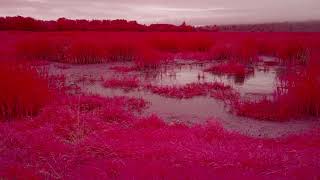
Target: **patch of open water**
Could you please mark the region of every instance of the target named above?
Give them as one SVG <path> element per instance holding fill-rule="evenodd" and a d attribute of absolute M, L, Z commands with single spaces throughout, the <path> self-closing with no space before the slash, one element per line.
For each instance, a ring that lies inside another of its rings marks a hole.
<path fill-rule="evenodd" d="M 190 124 L 199 123 L 200 124 L 213 119 L 219 121 L 227 130 L 234 131 L 244 134 L 257 137 L 278 137 L 290 134 L 302 132 L 319 125 L 319 121 L 311 119 L 297 120 L 293 120 L 286 122 L 277 122 L 263 121 L 237 116 L 228 112 L 228 109 L 222 101 L 207 97 L 196 97 L 189 99 L 177 99 L 165 97 L 149 92 L 136 90 L 130 91 L 126 91 L 119 89 L 105 88 L 102 84 L 101 78 L 106 79 L 124 77 L 138 77 L 141 82 L 160 86 L 175 85 L 183 85 L 196 82 L 222 82 L 231 86 L 239 92 L 242 96 L 251 98 L 271 95 L 274 90 L 276 81 L 277 73 L 282 68 L 276 67 L 270 67 L 266 69 L 265 66 L 254 66 L 254 73 L 246 77 L 224 76 L 212 74 L 203 70 L 213 64 L 208 62 L 201 63 L 185 61 L 178 61 L 174 63 L 165 65 L 156 69 L 141 71 L 135 71 L 124 73 L 116 72 L 109 67 L 118 66 L 124 66 L 129 67 L 134 65 L 131 63 L 116 63 L 85 65 L 68 65 L 70 68 L 58 68 L 59 64 L 51 64 L 48 71 L 52 74 L 65 74 L 68 83 L 77 84 L 81 89 L 81 91 L 87 94 L 94 94 L 102 96 L 125 96 L 142 98 L 151 104 L 142 114 L 145 115 L 156 114 L 168 122 L 176 121 Z"/>

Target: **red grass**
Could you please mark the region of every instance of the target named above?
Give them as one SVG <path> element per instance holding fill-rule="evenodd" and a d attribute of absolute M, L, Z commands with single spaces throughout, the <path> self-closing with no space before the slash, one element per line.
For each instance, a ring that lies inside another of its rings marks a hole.
<path fill-rule="evenodd" d="M 107 57 L 107 51 L 105 48 L 104 44 L 103 44 L 99 41 L 95 40 L 91 40 L 79 38 L 79 39 L 74 40 L 70 45 L 69 49 L 65 52 L 65 59 L 61 59 L 64 61 L 68 63 L 81 64 L 88 64 L 101 63 L 106 61 Z"/>
<path fill-rule="evenodd" d="M 108 59 L 110 59 L 112 61 L 134 61 L 139 54 L 138 54 L 141 47 L 141 43 L 143 42 L 134 42 L 134 38 L 132 38 L 128 37 L 130 39 L 126 39 L 127 37 L 121 37 L 117 38 L 115 37 L 112 39 L 108 41 L 111 41 L 107 44 L 108 54 Z"/>
<path fill-rule="evenodd" d="M 57 90 L 69 89 L 63 76 L 48 77 L 48 82 L 42 79 L 34 69 L 25 66 L 2 64 L 0 68 L 0 106 L 1 118 L 20 118 L 22 121 L 0 122 L 0 179 L 168 179 L 317 179 L 320 175 L 320 130 L 316 129 L 305 134 L 276 139 L 258 139 L 226 131 L 213 120 L 207 124 L 190 126 L 172 123 L 168 124 L 155 115 L 144 117 L 140 116 L 148 104 L 142 99 L 123 97 L 104 98 L 92 96 L 58 94 L 52 103 L 48 104 L 48 87 Z M 232 92 L 232 87 L 218 83 L 194 83 L 181 86 L 142 86 L 137 79 L 108 79 L 104 85 L 112 88 L 116 87 L 130 90 L 141 87 L 154 93 L 171 98 L 191 98 L 197 96 L 209 96 L 230 102 L 237 114 L 259 119 L 276 121 L 309 116 L 319 117 L 320 111 L 320 80 L 319 75 L 320 67 L 316 59 L 304 59 L 312 53 L 319 51 L 319 33 L 203 33 L 117 33 L 73 32 L 60 33 L 29 33 L 25 32 L 7 33 L 0 32 L 0 36 L 6 39 L 0 48 L 13 49 L 17 48 L 17 52 L 9 51 L 13 57 L 19 55 L 26 58 L 85 64 L 112 61 L 133 61 L 139 67 L 157 66 L 179 54 L 200 54 L 211 60 L 231 60 L 232 64 L 215 67 L 219 73 L 246 75 L 246 67 L 255 61 L 258 55 L 278 56 L 280 64 L 307 64 L 307 66 L 289 71 L 279 78 L 278 88 L 272 99 L 265 99 L 255 102 L 242 101 L 238 94 Z M 34 118 L 23 118 L 32 114 Z M 171 37 L 163 40 L 158 37 Z"/>
<path fill-rule="evenodd" d="M 287 120 L 292 118 L 296 118 L 309 116 L 320 117 L 320 94 L 317 92 L 320 87 L 320 80 L 319 73 L 320 67 L 317 61 L 316 63 L 312 63 L 305 68 L 301 69 L 294 69 L 294 72 L 290 72 L 280 77 L 280 78 L 277 90 L 274 94 L 273 99 L 264 99 L 260 101 L 256 102 L 251 102 L 243 101 L 245 102 L 236 103 L 236 110 L 237 114 L 265 120 L 272 120 L 276 121 Z"/>
<path fill-rule="evenodd" d="M 0 85 L 1 83 L 0 92 L 0 118 L 18 118 L 29 115 L 33 115 L 39 112 L 42 107 L 47 103 L 49 99 L 49 95 L 48 84 L 44 79 L 40 78 L 37 72 L 33 69 L 25 65 L 14 63 L 5 62 L 1 62 L 0 67 Z"/>
<path fill-rule="evenodd" d="M 296 40 L 287 40 L 289 41 L 278 44 L 277 55 L 280 59 L 280 62 L 284 64 L 306 64 L 310 54 L 310 50 L 307 45 L 304 44 L 304 42 L 300 42 Z"/>
<path fill-rule="evenodd" d="M 207 72 L 210 72 L 216 74 L 221 74 L 230 75 L 239 76 L 243 77 L 251 73 L 253 73 L 253 69 L 249 68 L 242 64 L 234 62 L 230 62 L 226 63 L 215 65 L 204 70 Z"/>
<path fill-rule="evenodd" d="M 123 89 L 127 91 L 132 90 L 139 87 L 140 86 L 140 82 L 139 79 L 135 78 L 124 78 L 120 79 L 109 79 L 104 82 L 104 87 L 111 88 L 119 88 Z"/>
<path fill-rule="evenodd" d="M 153 93 L 164 96 L 172 98 L 186 99 L 191 98 L 198 96 L 205 96 L 209 95 L 215 98 L 225 100 L 231 100 L 231 98 L 235 98 L 236 94 L 233 92 L 231 87 L 218 82 L 208 83 L 192 83 L 181 86 L 157 86 L 149 84 L 144 86 L 137 78 L 112 78 L 114 79 L 109 79 L 104 82 L 104 87 L 109 88 L 119 88 L 128 91 L 136 89 L 141 87 L 145 90 L 150 91 Z"/>
<path fill-rule="evenodd" d="M 290 111 L 303 115 L 318 116 L 320 115 L 320 95 L 318 91 L 320 87 L 320 78 L 319 73 L 320 67 L 317 61 L 316 64 L 310 64 L 307 68 L 303 69 L 300 73 L 293 75 L 288 76 L 294 76 L 288 78 L 284 80 L 286 84 L 286 92 L 280 92 L 280 101 L 283 101 L 289 104 L 290 108 Z"/>
<path fill-rule="evenodd" d="M 286 120 L 290 118 L 292 118 L 291 114 L 287 114 L 289 113 L 286 108 L 286 107 L 278 103 L 268 99 L 262 99 L 264 100 L 254 101 L 244 101 L 237 105 L 236 110 L 237 115 L 244 116 L 257 119 L 273 121 L 281 121 Z"/>
<path fill-rule="evenodd" d="M 205 96 L 214 91 L 222 91 L 229 90 L 232 88 L 229 86 L 227 86 L 221 83 L 216 82 L 212 83 L 193 83 L 187 84 L 183 86 L 164 86 L 162 87 L 150 85 L 149 85 L 145 87 L 153 93 L 173 98 L 181 98 L 179 99 L 186 98 L 192 98 L 196 96 Z"/>
<path fill-rule="evenodd" d="M 85 179 L 95 178 L 104 179 L 156 179 L 160 178 L 169 179 L 208 179 L 265 179 L 278 178 L 282 179 L 291 178 L 313 179 L 319 176 L 320 135 L 318 130 L 306 134 L 280 139 L 260 139 L 247 137 L 234 133 L 227 132 L 219 125 L 213 122 L 202 126 L 190 126 L 176 124 L 168 125 L 156 116 L 152 116 L 144 118 L 137 118 L 132 112 L 138 106 L 133 104 L 126 98 L 104 98 L 79 96 L 81 97 L 63 97 L 53 106 L 48 107 L 35 119 L 10 123 L 0 123 L 1 146 L 0 157 L 0 177 L 11 179 L 21 178 L 40 179 L 60 178 Z"/>
<path fill-rule="evenodd" d="M 209 50 L 214 44 L 214 40 L 210 35 L 210 33 L 158 33 L 150 37 L 150 43 L 152 47 L 163 52 L 169 52 L 173 53 L 182 52 L 204 52 Z"/>
<path fill-rule="evenodd" d="M 134 61 L 137 67 L 141 69 L 146 67 L 148 68 L 152 67 L 151 68 L 157 67 L 163 63 L 167 62 L 167 61 L 169 57 L 164 53 L 160 53 L 157 51 L 152 49 L 144 48 L 146 49 L 141 49 L 138 51 L 138 55 L 135 57 Z"/>
<path fill-rule="evenodd" d="M 30 59 L 41 59 L 71 63 L 87 64 L 90 63 L 98 63 L 110 61 L 135 61 L 138 65 L 145 66 L 154 66 L 177 57 L 193 57 L 201 60 L 205 59 L 210 60 L 231 60 L 245 64 L 250 64 L 258 61 L 260 55 L 275 56 L 279 58 L 279 62 L 286 64 L 305 64 L 310 53 L 318 51 L 319 49 L 318 41 L 320 36 L 316 33 L 216 33 L 194 32 L 183 33 L 171 32 L 152 32 L 148 33 L 128 32 L 60 32 L 30 33 L 25 32 L 17 37 L 13 35 L 12 39 L 16 39 L 18 45 L 12 48 L 18 49 L 16 55 Z"/>
<path fill-rule="evenodd" d="M 19 40 L 16 46 L 16 52 L 19 57 L 38 61 L 41 60 L 55 61 L 59 61 L 59 59 L 64 58 L 63 51 L 65 45 L 62 39 L 64 37 L 63 36 L 59 38 L 59 37 L 47 35 L 48 34 L 37 34 L 39 35 L 34 35 L 28 36 Z"/>
<path fill-rule="evenodd" d="M 211 60 L 228 60 L 232 58 L 233 56 L 231 47 L 228 46 L 224 44 L 219 44 L 215 46 L 210 49 L 209 54 L 210 55 L 208 55 Z"/>

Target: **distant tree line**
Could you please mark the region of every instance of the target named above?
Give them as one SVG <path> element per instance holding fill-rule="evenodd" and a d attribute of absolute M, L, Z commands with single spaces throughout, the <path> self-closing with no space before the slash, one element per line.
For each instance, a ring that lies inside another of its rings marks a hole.
<path fill-rule="evenodd" d="M 248 24 L 228 25 L 223 25 L 219 26 L 219 31 L 228 32 L 320 32 L 320 21 L 306 21 L 302 22 L 286 22 L 270 23 L 252 24 Z"/>
<path fill-rule="evenodd" d="M 79 19 L 73 20 L 65 18 L 60 18 L 56 20 L 39 20 L 29 17 L 16 16 L 14 17 L 0 17 L 0 30 L 12 30 L 35 31 L 119 31 L 164 32 L 193 32 L 197 31 L 204 32 L 215 32 L 219 31 L 224 32 L 320 32 L 320 21 L 292 22 L 275 23 L 253 24 L 220 25 L 196 26 L 187 25 L 184 21 L 181 25 L 165 24 L 154 24 L 148 25 L 140 24 L 136 21 L 128 21 L 123 19 L 109 20 L 91 20 Z"/>
<path fill-rule="evenodd" d="M 121 19 L 113 20 L 87 20 L 81 19 L 73 20 L 64 18 L 60 18 L 57 20 L 39 20 L 29 17 L 16 16 L 14 17 L 0 17 L 0 30 L 13 30 L 36 31 L 77 31 L 75 30 L 84 31 L 143 31 L 141 32 L 150 31 L 160 31 L 183 32 L 189 32 L 196 31 L 196 28 L 185 23 L 183 23 L 179 26 L 170 24 L 156 24 L 146 25 L 140 24 L 135 21 L 129 21 Z"/>

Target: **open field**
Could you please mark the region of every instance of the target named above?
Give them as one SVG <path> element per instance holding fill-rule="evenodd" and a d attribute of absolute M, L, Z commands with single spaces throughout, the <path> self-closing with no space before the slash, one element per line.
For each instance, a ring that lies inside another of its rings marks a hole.
<path fill-rule="evenodd" d="M 320 93 L 320 33 L 253 33 L 193 32 L 103 32 L 81 31 L 44 32 L 8 31 L 0 31 L 0 178 L 11 179 L 215 179 L 320 179 Z"/>

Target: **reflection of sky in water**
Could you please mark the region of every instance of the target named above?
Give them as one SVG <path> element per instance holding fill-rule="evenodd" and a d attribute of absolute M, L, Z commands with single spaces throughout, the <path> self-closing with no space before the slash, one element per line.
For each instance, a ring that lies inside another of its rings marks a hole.
<path fill-rule="evenodd" d="M 231 86 L 236 89 L 242 94 L 269 94 L 273 92 L 275 83 L 276 72 L 276 68 L 271 68 L 267 71 L 259 70 L 259 68 L 255 68 L 254 74 L 250 75 L 246 77 L 242 77 L 219 75 L 215 75 L 211 73 L 202 71 L 213 64 L 208 63 L 200 64 L 193 63 L 183 64 L 180 63 L 177 65 L 170 64 L 157 69 L 152 69 L 147 71 L 139 72 L 119 73 L 108 69 L 113 66 L 133 66 L 129 63 L 125 64 L 121 63 L 112 64 L 86 65 L 87 66 L 79 65 L 74 65 L 67 69 L 59 69 L 55 68 L 56 73 L 62 72 L 68 76 L 68 77 L 76 79 L 84 76 L 88 78 L 95 78 L 104 77 L 104 79 L 121 77 L 128 75 L 132 77 L 137 76 L 141 80 L 147 83 L 164 86 L 169 85 L 184 85 L 189 83 L 202 82 L 222 82 L 226 84 Z"/>
<path fill-rule="evenodd" d="M 223 102 L 209 97 L 197 97 L 190 99 L 182 99 L 182 100 L 164 97 L 149 92 L 141 91 L 132 91 L 126 92 L 119 89 L 112 89 L 104 88 L 101 81 L 89 82 L 77 82 L 76 84 L 81 87 L 82 91 L 89 94 L 97 94 L 103 96 L 125 96 L 143 98 L 150 103 L 149 108 L 143 113 L 146 115 L 155 113 L 166 121 L 182 121 L 186 123 L 201 123 L 213 118 L 222 123 L 226 129 L 256 136 L 273 137 L 305 130 L 315 125 L 315 121 L 292 121 L 287 123 L 283 123 L 260 121 L 250 119 L 236 116 L 228 112 Z M 73 65 L 68 69 L 59 69 L 54 66 L 50 66 L 50 72 L 56 74 L 62 73 L 66 75 L 68 81 L 72 83 L 84 76 L 90 79 L 100 79 L 101 75 L 105 79 L 116 77 L 139 77 L 142 82 L 146 83 L 150 83 L 158 85 L 183 85 L 195 82 L 210 82 L 214 81 L 223 82 L 237 89 L 243 96 L 248 95 L 253 96 L 261 94 L 268 94 L 273 93 L 276 75 L 276 68 L 270 68 L 267 72 L 256 67 L 253 75 L 243 78 L 237 78 L 230 76 L 218 76 L 202 71 L 211 64 L 182 64 L 168 65 L 161 68 L 141 72 L 119 73 L 108 69 L 113 65 L 131 66 L 131 63 L 121 64 L 82 65 Z"/>
<path fill-rule="evenodd" d="M 160 85 L 184 85 L 189 83 L 200 82 L 211 82 L 215 81 L 224 83 L 230 85 L 236 89 L 243 94 L 271 94 L 274 90 L 275 81 L 276 75 L 276 69 L 274 68 L 269 69 L 269 71 L 263 71 L 256 68 L 253 75 L 249 75 L 246 77 L 226 76 L 220 75 L 215 75 L 211 73 L 207 72 L 203 72 L 203 68 L 204 69 L 210 66 L 210 64 L 205 64 L 200 66 L 195 64 L 191 65 L 188 64 L 184 65 L 165 67 L 164 66 L 160 72 L 146 72 L 142 73 L 142 76 L 147 77 L 146 80 L 151 82 L 149 83 Z M 150 75 L 156 73 L 156 76 Z"/>

